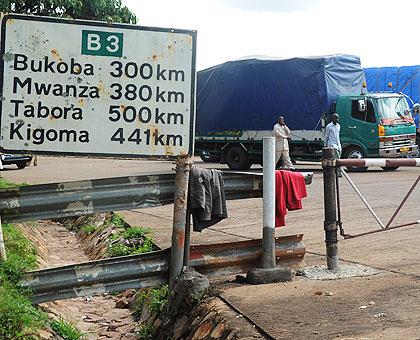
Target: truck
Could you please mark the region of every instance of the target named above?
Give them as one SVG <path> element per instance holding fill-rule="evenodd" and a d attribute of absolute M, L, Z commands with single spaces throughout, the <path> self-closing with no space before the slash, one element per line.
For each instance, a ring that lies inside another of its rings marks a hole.
<path fill-rule="evenodd" d="M 278 116 L 283 116 L 291 132 L 289 143 L 291 160 L 321 160 L 325 127 L 333 112 L 340 114 L 342 158 L 389 157 L 414 157 L 419 150 L 415 142 L 415 126 L 405 96 L 398 93 L 371 93 L 366 91 L 365 74 L 360 62 L 360 58 L 352 55 L 341 54 L 327 56 L 285 59 L 275 58 L 249 58 L 231 61 L 199 71 L 197 75 L 197 97 L 195 151 L 205 161 L 215 161 L 224 164 L 235 170 L 248 170 L 252 164 L 262 164 L 262 137 L 272 136 L 272 130 Z"/>
<path fill-rule="evenodd" d="M 415 103 L 420 103 L 420 65 L 413 65 L 411 66 L 387 67 L 375 67 L 365 68 L 365 72 L 367 83 L 367 89 L 372 92 L 385 91 L 394 91 L 405 95 L 408 100 L 408 104 L 412 110 Z M 420 129 L 417 125 L 416 143 L 420 148 Z"/>
<path fill-rule="evenodd" d="M 370 67 L 364 69 L 367 85 L 367 91 L 372 92 L 389 92 L 391 91 L 406 94 L 409 98 L 408 103 L 411 107 L 415 103 L 420 103 L 420 65 L 413 65 L 411 66 L 387 67 Z"/>

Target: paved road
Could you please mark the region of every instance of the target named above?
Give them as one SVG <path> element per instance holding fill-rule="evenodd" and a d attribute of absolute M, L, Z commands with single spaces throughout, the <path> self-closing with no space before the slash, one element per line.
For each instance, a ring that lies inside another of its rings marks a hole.
<path fill-rule="evenodd" d="M 337 337 L 348 339 L 420 339 L 420 239 L 419 226 L 415 225 L 358 238 L 339 241 L 339 253 L 342 263 L 358 263 L 382 269 L 381 274 L 375 276 L 331 281 L 312 281 L 298 277 L 291 283 L 256 286 L 224 284 L 224 295 L 248 316 L 265 329 L 275 338 L 322 339 Z M 39 166 L 20 170 L 8 170 L 2 172 L 3 177 L 18 182 L 41 183 L 92 178 L 109 177 L 172 169 L 172 164 L 167 162 L 128 160 L 110 160 L 48 157 L 39 159 Z M 307 251 L 305 265 L 325 263 L 324 225 L 322 172 L 316 170 L 312 185 L 308 186 L 308 197 L 303 202 L 304 210 L 289 212 L 286 217 L 287 227 L 275 231 L 277 235 L 303 233 Z M 386 223 L 420 172 L 419 168 L 402 168 L 395 172 L 384 172 L 379 169 L 371 169 L 367 172 L 352 174 L 352 178 L 378 215 Z M 261 238 L 262 210 L 261 198 L 228 202 L 229 218 L 201 233 L 192 233 L 193 244 L 224 242 L 247 239 Z M 353 234 L 378 229 L 377 224 L 347 182 L 342 177 L 340 188 L 343 225 L 347 233 Z M 172 228 L 172 206 L 122 212 L 129 224 L 153 227 L 156 242 L 163 248 L 170 244 Z M 420 192 L 418 187 L 407 201 L 404 208 L 395 220 L 394 224 L 402 224 L 420 220 L 419 204 Z M 313 165 L 297 165 L 303 168 L 313 168 Z M 198 162 L 200 166 L 215 166 Z"/>

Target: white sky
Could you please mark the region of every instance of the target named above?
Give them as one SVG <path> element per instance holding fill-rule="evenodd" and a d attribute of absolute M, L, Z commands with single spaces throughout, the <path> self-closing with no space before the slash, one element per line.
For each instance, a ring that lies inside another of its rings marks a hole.
<path fill-rule="evenodd" d="M 264 55 L 276 57 L 291 57 L 314 56 L 342 53 L 358 55 L 361 59 L 362 67 L 387 66 L 420 65 L 420 0 L 414 0 L 190 0 L 122 0 L 124 4 L 137 15 L 139 25 L 197 30 L 197 69 L 200 70 L 230 60 L 253 55 Z"/>

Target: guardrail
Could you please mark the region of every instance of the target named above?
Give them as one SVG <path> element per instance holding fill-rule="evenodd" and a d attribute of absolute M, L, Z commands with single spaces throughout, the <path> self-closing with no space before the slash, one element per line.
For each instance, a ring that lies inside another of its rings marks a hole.
<path fill-rule="evenodd" d="M 0 190 L 0 215 L 3 222 L 18 222 L 32 220 L 86 215 L 100 212 L 117 211 L 153 207 L 173 203 L 175 187 L 175 173 L 160 173 L 158 174 L 142 175 L 69 182 L 46 184 L 23 186 Z M 223 172 L 226 199 L 230 200 L 257 197 L 262 197 L 262 174 L 247 172 Z M 312 180 L 312 173 L 305 173 L 306 184 L 310 184 Z"/>
<path fill-rule="evenodd" d="M 169 276 L 170 248 L 167 249 L 143 254 L 106 259 L 29 272 L 25 273 L 21 283 L 23 287 L 31 290 L 32 294 L 31 299 L 34 304 L 50 301 L 113 292 L 133 288 L 141 288 L 157 286 L 168 282 Z M 208 245 L 192 246 L 190 256 L 190 266 L 202 273 L 208 275 L 217 275 L 241 273 L 253 268 L 259 264 L 262 254 L 261 244 L 263 240 L 249 240 L 245 241 Z M 302 240 L 303 234 L 299 234 L 276 238 L 276 257 L 280 265 L 298 266 L 305 254 L 305 247 Z"/>

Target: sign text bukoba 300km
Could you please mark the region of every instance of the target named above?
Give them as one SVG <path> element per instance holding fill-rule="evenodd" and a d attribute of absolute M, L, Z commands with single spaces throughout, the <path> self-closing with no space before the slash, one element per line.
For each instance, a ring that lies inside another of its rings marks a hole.
<path fill-rule="evenodd" d="M 1 43 L 2 55 L 1 148 L 10 151 L 27 151 L 66 154 L 91 154 L 133 156 L 173 156 L 192 153 L 193 146 L 195 73 L 195 53 L 196 31 L 177 30 L 104 23 L 11 15 L 6 15 L 2 21 L 2 34 Z"/>

